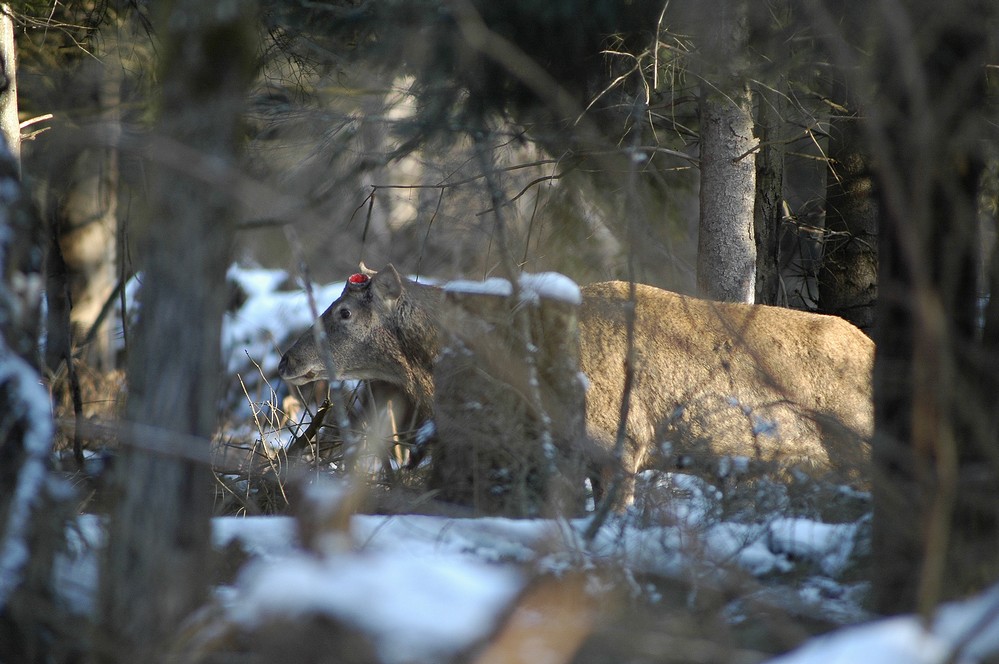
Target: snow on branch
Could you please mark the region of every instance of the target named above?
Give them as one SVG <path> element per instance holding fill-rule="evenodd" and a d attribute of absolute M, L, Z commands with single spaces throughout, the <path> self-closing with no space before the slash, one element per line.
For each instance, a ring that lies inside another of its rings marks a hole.
<path fill-rule="evenodd" d="M 40 383 L 39 375 L 30 362 L 37 357 L 39 311 L 44 280 L 41 261 L 40 228 L 36 214 L 21 185 L 17 160 L 4 140 L 0 137 L 0 453 L 4 466 L 0 486 L 0 607 L 4 606 L 21 581 L 21 574 L 29 556 L 26 539 L 32 508 L 46 480 L 46 465 L 53 434 L 53 426 L 49 395 Z"/>
<path fill-rule="evenodd" d="M 32 507 L 43 488 L 46 478 L 46 464 L 53 434 L 53 428 L 47 392 L 39 382 L 37 373 L 21 358 L 12 352 L 0 338 L 0 446 L 3 450 L 5 463 L 11 465 L 4 470 L 16 479 L 6 507 L 6 514 L 0 515 L 0 607 L 4 606 L 21 580 L 21 571 L 29 558 L 26 540 Z"/>

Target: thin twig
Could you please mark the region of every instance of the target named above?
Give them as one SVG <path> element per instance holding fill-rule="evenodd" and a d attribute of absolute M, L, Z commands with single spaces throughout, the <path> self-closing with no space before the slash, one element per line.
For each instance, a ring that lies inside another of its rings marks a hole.
<path fill-rule="evenodd" d="M 80 424 L 83 420 L 82 403 L 82 393 L 78 375 L 73 361 L 72 352 L 68 350 L 64 357 L 65 365 L 67 369 L 68 388 L 71 396 L 73 407 L 75 425 L 73 431 L 73 437 L 72 444 L 74 457 L 78 470 L 82 470 L 84 466 L 84 458 L 80 433 Z"/>
<path fill-rule="evenodd" d="M 271 470 L 277 478 L 281 478 L 281 473 L 274 456 L 269 448 L 269 444 L 266 442 L 264 429 L 259 418 L 259 410 L 251 399 L 241 375 L 237 375 L 245 397 L 250 406 L 253 419 L 259 435 L 259 444 L 263 449 L 263 453 Z M 285 493 L 283 482 L 278 481 L 277 483 L 283 499 L 288 503 L 287 495 Z M 255 441 L 251 452 L 255 452 L 257 441 Z M 259 366 L 254 362 L 258 370 L 262 372 Z"/>
<path fill-rule="evenodd" d="M 327 413 L 331 407 L 331 402 L 327 398 L 320 406 L 316 413 L 312 418 L 307 428 L 299 435 L 297 435 L 287 447 L 288 453 L 296 452 L 307 445 L 312 445 Z"/>
<path fill-rule="evenodd" d="M 627 442 L 627 423 L 630 411 L 631 395 L 634 381 L 635 363 L 634 343 L 637 312 L 636 301 L 636 277 L 634 261 L 638 240 L 637 220 L 639 216 L 635 210 L 629 210 L 627 214 L 628 243 L 627 262 L 629 300 L 625 308 L 626 348 L 624 363 L 624 380 L 619 415 L 619 420 L 613 453 L 614 465 L 614 475 L 584 533 L 583 538 L 586 543 L 592 542 L 606 521 L 611 511 L 618 503 L 618 498 L 622 486 L 626 480 L 625 474 L 633 470 L 624 466 L 625 446 Z M 628 186 L 631 195 L 625 197 L 626 205 L 639 199 L 634 190 L 637 184 L 637 171 L 634 160 L 629 160 Z M 634 115 L 635 121 L 634 140 L 636 147 L 641 140 L 641 121 L 644 116 L 643 104 L 636 99 Z"/>
<path fill-rule="evenodd" d="M 123 274 L 118 280 L 115 286 L 109 294 L 102 305 L 97 317 L 91 325 L 78 348 L 78 352 L 92 343 L 96 337 L 99 329 L 111 311 L 123 288 L 127 277 Z"/>
<path fill-rule="evenodd" d="M 557 476 L 556 455 L 552 432 L 552 422 L 542 399 L 537 363 L 537 357 L 539 344 L 532 341 L 529 315 L 526 307 L 518 306 L 522 301 L 520 285 L 520 270 L 512 254 L 503 213 L 503 206 L 509 204 L 504 200 L 500 186 L 496 183 L 491 154 L 487 154 L 481 138 L 477 138 L 475 143 L 477 156 L 489 190 L 494 210 L 498 249 L 503 267 L 511 286 L 511 300 L 513 308 L 514 329 L 522 345 L 523 356 L 527 371 L 527 382 L 529 399 L 528 404 L 534 410 L 539 422 L 541 445 L 546 463 L 545 474 L 547 481 Z"/>
<path fill-rule="evenodd" d="M 285 229 L 286 236 L 296 257 L 314 323 L 312 327 L 314 342 L 324 365 L 328 379 L 331 404 L 347 453 L 356 450 L 357 441 L 352 431 L 346 407 L 346 398 L 342 382 L 336 379 L 337 372 L 330 350 L 328 337 L 317 307 L 313 287 L 300 243 L 293 227 L 289 225 Z"/>

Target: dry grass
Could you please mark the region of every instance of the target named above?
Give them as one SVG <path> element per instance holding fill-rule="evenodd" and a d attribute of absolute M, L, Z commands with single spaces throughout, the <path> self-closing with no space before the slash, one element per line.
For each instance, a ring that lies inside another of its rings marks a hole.
<path fill-rule="evenodd" d="M 124 370 L 114 370 L 106 372 L 99 372 L 79 361 L 74 361 L 74 367 L 78 385 L 81 410 L 78 415 L 74 406 L 73 391 L 74 389 L 64 363 L 54 375 L 50 375 L 48 379 L 49 388 L 53 403 L 53 410 L 56 420 L 62 422 L 71 422 L 79 415 L 83 420 L 98 421 L 116 421 L 124 415 L 126 388 L 126 379 Z M 63 426 L 59 429 L 53 442 L 53 448 L 56 453 L 61 455 L 72 451 L 74 431 L 72 427 Z M 113 440 L 83 441 L 87 449 L 93 449 L 114 444 Z"/>
<path fill-rule="evenodd" d="M 425 470 L 410 470 L 405 468 L 416 431 L 416 422 L 406 420 L 366 384 L 358 384 L 347 396 L 349 435 L 336 423 L 323 385 L 314 386 L 311 400 L 298 390 L 293 394 L 281 395 L 263 378 L 263 398 L 253 398 L 244 387 L 244 397 L 252 416 L 252 428 L 231 427 L 233 431 L 243 431 L 217 442 L 213 450 L 213 464 L 217 481 L 217 514 L 281 514 L 292 507 L 295 484 L 309 484 L 317 477 L 336 477 L 354 480 L 366 487 L 370 497 L 360 503 L 374 510 L 405 511 L 407 501 L 415 499 L 424 481 Z M 358 441 L 355 449 L 348 449 L 346 440 Z"/>

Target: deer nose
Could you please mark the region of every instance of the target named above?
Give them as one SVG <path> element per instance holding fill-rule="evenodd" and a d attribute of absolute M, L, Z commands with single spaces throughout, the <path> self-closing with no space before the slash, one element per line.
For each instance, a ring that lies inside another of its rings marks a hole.
<path fill-rule="evenodd" d="M 283 355 L 281 359 L 278 366 L 278 373 L 281 377 L 287 375 L 287 371 L 289 362 L 287 355 Z"/>

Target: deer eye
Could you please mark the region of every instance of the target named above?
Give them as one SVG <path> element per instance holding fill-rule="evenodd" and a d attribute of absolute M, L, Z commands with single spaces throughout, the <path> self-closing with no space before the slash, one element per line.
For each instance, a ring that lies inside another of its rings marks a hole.
<path fill-rule="evenodd" d="M 339 311 L 339 316 L 342 320 L 346 320 L 350 318 L 352 314 L 350 310 L 346 308 L 341 308 Z"/>

